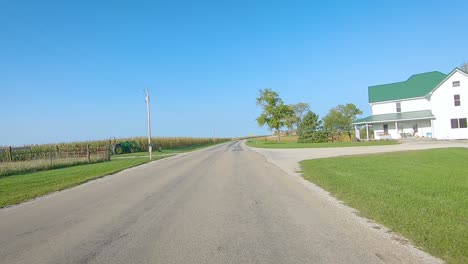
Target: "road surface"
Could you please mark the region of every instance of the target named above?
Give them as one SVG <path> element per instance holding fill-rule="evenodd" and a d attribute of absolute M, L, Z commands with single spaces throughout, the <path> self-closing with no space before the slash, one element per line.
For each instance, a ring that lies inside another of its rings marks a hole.
<path fill-rule="evenodd" d="M 350 217 L 325 199 L 321 199 L 293 177 L 238 142 L 234 142 L 147 164 L 67 190 L 16 206 L 0 210 L 0 263 L 229 263 L 424 263 L 433 260 L 386 236 Z"/>

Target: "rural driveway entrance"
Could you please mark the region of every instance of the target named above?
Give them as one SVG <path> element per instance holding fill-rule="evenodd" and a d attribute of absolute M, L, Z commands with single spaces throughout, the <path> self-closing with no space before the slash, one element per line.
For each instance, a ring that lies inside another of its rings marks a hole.
<path fill-rule="evenodd" d="M 300 167 L 299 162 L 305 160 L 341 156 L 378 153 L 393 152 L 412 150 L 419 150 L 439 148 L 458 147 L 468 148 L 468 140 L 462 141 L 416 141 L 408 142 L 396 145 L 369 146 L 359 147 L 348 147 L 326 148 L 312 148 L 290 149 L 280 149 L 252 148 L 251 149 L 262 155 L 270 162 L 276 165 L 291 175 L 300 175 Z"/>

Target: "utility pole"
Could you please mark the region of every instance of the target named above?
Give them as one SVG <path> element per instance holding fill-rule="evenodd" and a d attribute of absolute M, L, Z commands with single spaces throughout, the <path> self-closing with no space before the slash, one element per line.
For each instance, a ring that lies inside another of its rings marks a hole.
<path fill-rule="evenodd" d="M 149 91 L 147 87 L 146 92 L 146 97 L 145 99 L 147 107 L 147 120 L 148 138 L 148 147 L 150 161 L 152 158 L 152 154 L 151 137 L 151 131 L 150 114 L 150 102 Z"/>

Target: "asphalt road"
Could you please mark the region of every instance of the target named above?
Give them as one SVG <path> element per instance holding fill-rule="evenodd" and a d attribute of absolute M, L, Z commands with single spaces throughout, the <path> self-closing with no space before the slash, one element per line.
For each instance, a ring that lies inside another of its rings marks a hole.
<path fill-rule="evenodd" d="M 423 263 L 428 261 L 417 252 L 350 217 L 324 199 L 320 199 L 300 182 L 237 141 L 173 158 L 157 161 L 17 206 L 0 210 L 0 263 L 217 263 Z"/>

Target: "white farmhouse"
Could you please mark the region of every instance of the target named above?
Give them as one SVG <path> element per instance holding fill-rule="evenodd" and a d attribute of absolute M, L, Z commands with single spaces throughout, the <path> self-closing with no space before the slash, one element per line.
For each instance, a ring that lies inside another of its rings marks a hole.
<path fill-rule="evenodd" d="M 456 69 L 447 75 L 437 71 L 412 75 L 407 81 L 373 86 L 368 87 L 369 101 L 372 112 L 372 116 L 356 120 L 354 124 L 356 129 L 360 126 L 373 127 L 375 139 L 397 139 L 405 137 L 432 137 L 438 139 L 468 139 L 467 119 L 468 115 L 468 74 Z"/>

